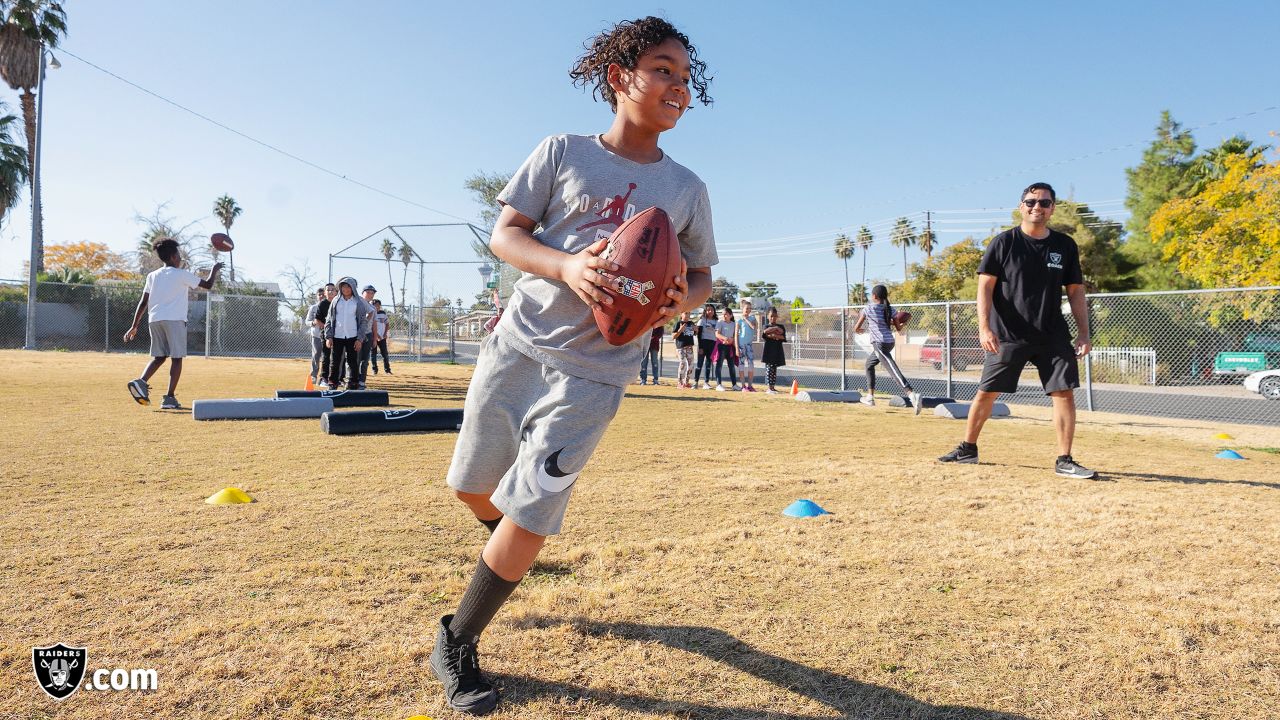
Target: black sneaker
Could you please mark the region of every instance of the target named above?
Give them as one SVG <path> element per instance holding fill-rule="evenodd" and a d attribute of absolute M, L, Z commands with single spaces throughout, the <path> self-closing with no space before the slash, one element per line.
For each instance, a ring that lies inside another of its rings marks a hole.
<path fill-rule="evenodd" d="M 143 379 L 137 379 L 130 381 L 127 385 L 128 389 L 134 400 L 141 405 L 149 405 L 149 386 Z"/>
<path fill-rule="evenodd" d="M 1069 455 L 1058 456 L 1055 465 L 1055 473 L 1060 476 L 1084 479 L 1094 479 L 1098 473 L 1079 464 Z"/>
<path fill-rule="evenodd" d="M 945 455 L 938 458 L 939 462 L 947 463 L 970 464 L 974 464 L 978 463 L 978 449 L 976 444 L 961 443 L 957 448 Z"/>
<path fill-rule="evenodd" d="M 448 705 L 455 710 L 469 714 L 480 715 L 486 714 L 496 707 L 499 697 L 498 690 L 482 676 L 479 665 L 476 643 L 454 636 L 448 627 L 454 615 L 445 615 L 441 620 L 434 647 L 429 660 L 433 672 L 443 684 Z"/>

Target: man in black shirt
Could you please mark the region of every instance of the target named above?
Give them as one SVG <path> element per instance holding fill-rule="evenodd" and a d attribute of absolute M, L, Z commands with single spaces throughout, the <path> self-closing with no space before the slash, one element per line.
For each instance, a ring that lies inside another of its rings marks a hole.
<path fill-rule="evenodd" d="M 1071 455 L 1076 415 L 1073 390 L 1079 386 L 1078 360 L 1092 350 L 1078 248 L 1072 237 L 1047 227 L 1055 209 L 1056 195 L 1048 183 L 1035 183 L 1022 192 L 1021 224 L 996 236 L 989 244 L 978 268 L 977 310 L 980 342 L 986 353 L 980 386 L 968 413 L 965 441 L 950 453 L 939 458 L 940 462 L 973 463 L 978 462 L 977 439 L 999 393 L 1017 391 L 1018 379 L 1028 361 L 1036 366 L 1045 392 L 1051 397 L 1060 454 L 1054 464 L 1057 475 L 1089 479 L 1097 473 L 1076 463 Z M 1064 286 L 1078 331 L 1074 344 L 1060 306 L 1061 290 Z"/>

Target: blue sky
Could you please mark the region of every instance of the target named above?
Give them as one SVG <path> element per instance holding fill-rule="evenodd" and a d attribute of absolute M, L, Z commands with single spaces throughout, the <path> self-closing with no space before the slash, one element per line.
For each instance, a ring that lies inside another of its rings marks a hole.
<path fill-rule="evenodd" d="M 133 249 L 143 228 L 133 218 L 168 202 L 166 213 L 206 234 L 220 229 L 211 214 L 212 199 L 229 192 L 246 210 L 234 227 L 237 267 L 256 279 L 273 281 L 284 266 L 310 264 L 318 279 L 326 273 L 327 255 L 389 224 L 446 223 L 476 218 L 478 209 L 461 184 L 474 171 L 512 171 L 548 133 L 601 133 L 612 120 L 608 107 L 571 85 L 566 72 L 585 40 L 615 20 L 660 13 L 689 34 L 714 75 L 714 107 L 693 109 L 662 141 L 664 149 L 703 178 L 710 188 L 722 261 L 713 271 L 734 281 L 769 280 L 818 306 L 840 300 L 843 271 L 830 249 L 835 233 L 871 224 L 878 237 L 867 258 L 870 277 L 901 278 L 902 253 L 889 245 L 886 220 L 933 210 L 946 245 L 1005 217 L 1022 186 L 1043 179 L 1108 216 L 1123 220 L 1124 169 L 1137 163 L 1163 108 L 1189 127 L 1222 121 L 1194 132 L 1203 147 L 1239 132 L 1264 143 L 1280 125 L 1280 98 L 1271 72 L 1280 6 L 1272 2 L 1014 3 L 649 3 L 205 2 L 69 0 L 62 67 L 47 74 L 42 167 L 46 243 L 100 241 L 119 251 Z M 296 157 L 412 201 L 402 202 L 344 181 L 203 121 L 71 57 L 70 53 Z M 0 226 L 0 277 L 18 277 L 29 248 L 29 210 L 25 201 Z M 415 230 L 409 241 L 431 261 L 472 259 L 462 230 Z M 427 289 L 470 302 L 481 278 L 464 264 L 429 267 Z M 367 262 L 334 268 L 386 283 L 386 267 Z M 4 101 L 17 112 L 17 94 L 4 88 Z"/>

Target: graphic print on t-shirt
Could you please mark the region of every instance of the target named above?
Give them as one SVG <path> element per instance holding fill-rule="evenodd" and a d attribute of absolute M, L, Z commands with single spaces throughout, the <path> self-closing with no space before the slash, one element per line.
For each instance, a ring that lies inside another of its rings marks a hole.
<path fill-rule="evenodd" d="M 580 231 L 592 228 L 597 228 L 596 239 L 607 237 L 635 212 L 634 206 L 628 206 L 627 202 L 631 194 L 637 187 L 636 182 L 628 183 L 628 189 L 625 195 L 614 195 L 612 200 L 606 203 L 598 213 L 594 213 L 602 219 L 583 224 L 574 229 Z M 602 226 L 610 226 L 607 231 Z"/>

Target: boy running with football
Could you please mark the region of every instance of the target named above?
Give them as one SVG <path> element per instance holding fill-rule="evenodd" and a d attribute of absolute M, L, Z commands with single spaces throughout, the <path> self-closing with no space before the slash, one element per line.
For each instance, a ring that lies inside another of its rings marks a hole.
<path fill-rule="evenodd" d="M 611 346 L 597 328 L 592 310 L 614 304 L 615 280 L 602 274 L 619 268 L 602 255 L 612 232 L 631 215 L 656 205 L 666 211 L 677 234 L 684 263 L 666 293 L 658 327 L 710 297 L 710 266 L 718 262 L 706 184 L 658 147 L 659 134 L 674 128 L 694 98 L 708 105 L 706 68 L 688 38 L 663 19 L 649 17 L 620 23 L 593 39 L 570 73 L 572 80 L 607 101 L 616 114 L 608 131 L 594 136 L 556 135 L 542 141 L 498 197 L 503 209 L 492 234 L 491 249 L 499 258 L 524 272 L 494 333 L 484 340 L 466 400 L 464 420 L 446 481 L 458 497 L 492 533 L 456 612 L 440 619 L 430 665 L 443 684 L 450 708 L 479 715 L 496 707 L 499 692 L 480 672 L 476 646 L 483 631 L 532 565 L 547 537 L 560 532 L 571 490 L 616 411 L 648 341 L 648 332 L 623 346 Z"/>

